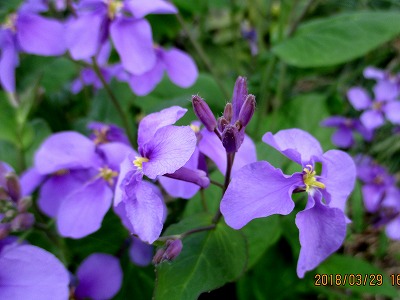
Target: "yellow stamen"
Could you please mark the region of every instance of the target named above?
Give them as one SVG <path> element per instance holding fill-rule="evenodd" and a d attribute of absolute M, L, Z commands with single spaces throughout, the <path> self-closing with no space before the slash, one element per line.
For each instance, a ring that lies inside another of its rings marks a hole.
<path fill-rule="evenodd" d="M 115 16 L 123 6 L 123 3 L 119 1 L 115 0 L 110 0 L 108 7 L 108 16 L 110 19 L 114 19 Z"/>
<path fill-rule="evenodd" d="M 192 124 L 191 123 L 190 128 L 196 133 L 198 133 L 200 130 L 200 126 L 199 126 Z"/>
<path fill-rule="evenodd" d="M 16 31 L 16 18 L 17 18 L 16 14 L 12 14 L 8 16 L 5 21 L 4 26 L 5 29 L 9 29 L 14 32 Z"/>
<path fill-rule="evenodd" d="M 135 166 L 139 169 L 141 170 L 143 166 L 143 162 L 148 162 L 149 160 L 148 158 L 142 157 L 137 156 L 133 162 L 134 166 Z"/>
<path fill-rule="evenodd" d="M 118 176 L 118 172 L 114 171 L 111 169 L 107 167 L 104 167 L 99 169 L 99 174 L 105 181 L 111 185 L 115 184 L 114 183 L 114 178 Z"/>
<path fill-rule="evenodd" d="M 69 173 L 69 170 L 67 169 L 62 169 L 60 170 L 59 170 L 53 173 L 53 175 L 60 176 L 65 175 Z"/>
<path fill-rule="evenodd" d="M 313 187 L 321 188 L 324 189 L 325 187 L 325 185 L 317 180 L 315 177 L 316 176 L 316 172 L 313 170 L 313 166 L 311 165 L 306 165 L 306 168 L 303 169 L 304 172 L 303 177 L 304 184 L 306 185 L 306 192 L 307 192 Z"/>

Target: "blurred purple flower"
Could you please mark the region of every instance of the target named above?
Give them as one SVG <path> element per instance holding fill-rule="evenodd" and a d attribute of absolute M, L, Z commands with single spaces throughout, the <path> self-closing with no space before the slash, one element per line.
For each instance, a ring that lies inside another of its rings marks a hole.
<path fill-rule="evenodd" d="M 343 148 L 348 148 L 352 147 L 354 143 L 354 138 L 352 133 L 357 132 L 367 141 L 371 141 L 373 137 L 373 131 L 366 128 L 359 120 L 355 119 L 348 118 L 340 116 L 332 116 L 322 121 L 320 125 L 328 127 L 333 127 L 337 128 L 336 132 L 332 135 L 332 143 L 337 146 Z"/>
<path fill-rule="evenodd" d="M 274 135 L 267 133 L 263 136 L 263 141 L 303 167 L 303 172 L 298 172 L 288 176 L 265 161 L 257 162 L 247 165 L 240 169 L 233 178 L 221 202 L 221 211 L 225 218 L 226 223 L 234 229 L 239 229 L 255 218 L 265 217 L 275 214 L 288 215 L 295 207 L 290 195 L 295 191 L 306 191 L 308 195 L 308 201 L 305 209 L 296 215 L 296 224 L 299 229 L 301 249 L 297 269 L 298 276 L 302 278 L 306 272 L 313 269 L 340 247 L 345 238 L 347 218 L 344 213 L 345 203 L 353 188 L 356 174 L 354 162 L 346 153 L 338 150 L 331 150 L 323 153 L 319 142 L 309 134 L 299 129 L 289 129 L 280 131 Z M 316 163 L 322 163 L 322 172 L 320 176 L 316 175 Z"/>
<path fill-rule="evenodd" d="M 32 188 L 39 178 L 45 181 L 40 191 L 38 202 L 40 209 L 49 216 L 57 219 L 57 225 L 60 235 L 75 238 L 80 238 L 96 231 L 100 228 L 102 220 L 111 205 L 115 180 L 118 175 L 120 163 L 132 149 L 125 144 L 115 142 L 97 145 L 91 140 L 76 132 L 62 132 L 53 135 L 46 139 L 36 153 L 34 169 L 25 175 L 24 184 Z"/>
<path fill-rule="evenodd" d="M 12 300 L 23 299 L 63 300 L 68 299 L 69 295 L 68 285 L 69 283 L 69 276 L 68 272 L 59 260 L 52 254 L 38 247 L 30 245 L 25 245 L 11 244 L 3 247 L 0 251 L 0 276 L 1 280 L 0 289 L 0 298 Z"/>
<path fill-rule="evenodd" d="M 40 16 L 39 13 L 48 9 L 43 7 L 38 3 L 34 3 L 31 5 L 22 5 L 19 11 L 15 14 L 11 14 L 3 25 L 0 26 L 0 80 L 1 84 L 6 91 L 11 92 L 15 92 L 15 68 L 19 65 L 18 53 L 22 51 L 26 53 L 44 56 L 56 56 L 61 55 L 66 51 L 66 47 L 64 43 L 64 26 L 61 22 Z"/>
<path fill-rule="evenodd" d="M 153 180 L 162 175 L 175 173 L 189 160 L 195 150 L 196 144 L 196 137 L 192 129 L 188 126 L 173 126 L 173 124 L 185 114 L 187 110 L 176 106 L 162 110 L 157 113 L 153 113 L 143 118 L 139 125 L 138 134 L 138 153 L 132 152 L 127 156 L 121 165 L 121 170 L 118 179 L 114 200 L 114 205 L 127 217 L 132 232 L 137 235 L 140 239 L 151 244 L 158 238 L 161 232 L 166 212 L 165 205 L 160 192 L 151 184 L 143 180 L 144 175 Z"/>
<path fill-rule="evenodd" d="M 107 124 L 99 122 L 90 122 L 87 126 L 92 132 L 89 137 L 97 145 L 99 145 L 113 142 L 117 142 L 122 143 L 128 146 L 130 146 L 129 140 L 123 129 L 115 125 L 111 124 Z"/>
<path fill-rule="evenodd" d="M 110 35 L 117 52 L 120 56 L 123 68 L 132 74 L 140 75 L 151 70 L 156 62 L 156 56 L 153 47 L 152 33 L 150 24 L 143 18 L 148 14 L 168 14 L 177 12 L 176 8 L 168 2 L 160 0 L 127 0 L 123 1 L 113 0 L 81 0 L 76 6 L 77 17 L 70 19 L 67 25 L 67 45 L 73 59 L 89 59 L 97 54 L 102 44 L 106 42 Z"/>

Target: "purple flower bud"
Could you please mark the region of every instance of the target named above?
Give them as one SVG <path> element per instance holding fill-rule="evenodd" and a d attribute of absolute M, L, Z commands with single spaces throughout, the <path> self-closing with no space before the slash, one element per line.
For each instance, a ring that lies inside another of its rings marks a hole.
<path fill-rule="evenodd" d="M 7 192 L 4 188 L 0 186 L 0 200 L 4 200 L 9 198 L 9 196 Z"/>
<path fill-rule="evenodd" d="M 223 132 L 225 128 L 229 123 L 229 121 L 223 117 L 219 117 L 217 121 L 218 129 L 221 132 Z"/>
<path fill-rule="evenodd" d="M 194 111 L 199 120 L 200 120 L 207 129 L 207 130 L 213 132 L 217 125 L 217 122 L 211 110 L 207 104 L 202 98 L 197 95 L 193 95 L 192 98 L 192 102 Z"/>
<path fill-rule="evenodd" d="M 239 132 L 237 127 L 233 125 L 229 124 L 230 125 L 226 126 L 224 131 L 222 134 L 222 143 L 227 153 L 230 153 L 237 152 L 241 144 L 241 142 L 239 138 Z"/>
<path fill-rule="evenodd" d="M 224 109 L 223 117 L 229 122 L 232 120 L 233 114 L 233 108 L 231 103 L 227 103 Z"/>
<path fill-rule="evenodd" d="M 21 212 L 25 212 L 31 207 L 32 203 L 32 198 L 30 197 L 25 197 L 19 200 L 17 205 L 18 207 L 18 211 Z"/>
<path fill-rule="evenodd" d="M 161 264 L 159 263 L 163 262 L 163 256 L 165 252 L 165 249 L 163 248 L 161 248 L 157 250 L 156 253 L 153 258 L 152 261 L 153 264 L 156 265 Z"/>
<path fill-rule="evenodd" d="M 13 173 L 8 173 L 6 176 L 5 181 L 6 179 L 6 186 L 10 197 L 13 201 L 17 202 L 21 195 L 21 188 L 20 186 L 18 177 Z"/>
<path fill-rule="evenodd" d="M 35 220 L 33 214 L 29 213 L 24 213 L 17 215 L 11 222 L 11 229 L 14 231 L 21 231 L 29 229 L 34 224 Z"/>
<path fill-rule="evenodd" d="M 232 99 L 232 103 L 233 109 L 234 119 L 237 120 L 239 116 L 239 113 L 248 94 L 247 87 L 246 79 L 243 77 L 238 77 L 235 84 Z"/>
<path fill-rule="evenodd" d="M 164 253 L 163 258 L 170 261 L 174 260 L 181 252 L 183 247 L 182 241 L 179 239 L 175 239 L 177 240 L 168 240 L 166 243 L 167 247 Z"/>
<path fill-rule="evenodd" d="M 248 95 L 240 111 L 239 116 L 239 120 L 242 126 L 245 127 L 247 126 L 251 119 L 254 113 L 256 105 L 256 103 L 254 95 Z"/>
<path fill-rule="evenodd" d="M 4 223 L 6 224 L 0 224 L 0 240 L 1 240 L 5 238 L 9 235 L 10 231 L 10 224 L 8 223 Z"/>

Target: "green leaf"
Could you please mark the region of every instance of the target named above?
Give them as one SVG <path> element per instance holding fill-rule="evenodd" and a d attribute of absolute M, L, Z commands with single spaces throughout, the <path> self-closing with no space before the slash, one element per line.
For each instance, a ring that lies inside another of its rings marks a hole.
<path fill-rule="evenodd" d="M 363 260 L 353 257 L 334 254 L 318 267 L 318 274 L 341 274 L 341 283 L 344 283 L 344 277 L 346 274 L 347 278 L 345 285 L 341 284 L 340 287 L 351 290 L 357 293 L 366 293 L 374 295 L 381 295 L 395 298 L 400 296 L 396 289 L 391 285 L 391 281 L 389 275 L 386 275 L 382 270 Z M 362 284 L 358 285 L 356 283 L 352 285 L 349 282 L 350 274 L 362 274 Z M 382 285 L 377 284 L 379 283 L 377 276 L 382 276 Z M 367 279 L 364 285 L 364 278 L 368 278 Z"/>
<path fill-rule="evenodd" d="M 283 41 L 272 49 L 276 55 L 288 64 L 299 67 L 318 67 L 335 65 L 346 62 L 364 55 L 370 51 L 384 43 L 389 41 L 400 33 L 400 13 L 386 11 L 368 12 L 361 12 L 347 13 L 308 22 L 301 25 L 294 36 Z"/>
<path fill-rule="evenodd" d="M 203 292 L 218 288 L 228 282 L 233 281 L 239 277 L 245 269 L 247 259 L 246 242 L 241 232 L 232 229 L 223 223 L 217 225 L 216 229 L 192 234 L 187 237 L 183 240 L 183 250 L 176 260 L 170 263 L 163 263 L 158 266 L 156 270 L 157 280 L 154 295 L 154 299 L 158 300 L 163 299 L 186 299 L 184 300 L 196 299 Z M 177 234 L 194 222 L 203 225 L 210 224 L 211 216 L 205 215 L 193 216 L 176 225 L 170 226 L 174 229 L 167 231 Z"/>
<path fill-rule="evenodd" d="M 248 247 L 248 256 L 249 256 L 247 268 L 250 269 L 254 265 L 255 265 L 260 258 L 268 248 L 276 243 L 281 235 L 281 229 L 278 215 L 275 215 L 265 218 L 254 219 L 249 223 L 241 230 L 244 234 L 246 238 Z"/>
<path fill-rule="evenodd" d="M 6 98 L 7 96 L 5 92 L 1 92 L 0 97 L 0 126 L 1 130 L 0 131 L 0 140 L 4 140 L 16 144 L 17 142 L 17 138 L 16 131 L 17 125 L 15 109 L 9 104 Z"/>

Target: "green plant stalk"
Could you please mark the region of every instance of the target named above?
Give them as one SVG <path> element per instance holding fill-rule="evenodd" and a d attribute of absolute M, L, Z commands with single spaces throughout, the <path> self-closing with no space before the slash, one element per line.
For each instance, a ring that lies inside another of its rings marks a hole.
<path fill-rule="evenodd" d="M 124 111 L 118 101 L 116 97 L 107 83 L 103 75 L 102 74 L 100 69 L 95 58 L 93 56 L 92 58 L 92 65 L 93 69 L 99 78 L 108 95 L 110 99 L 117 111 L 120 116 L 129 139 L 133 147 L 137 147 L 137 140 L 130 128 L 128 120 L 126 115 Z"/>

